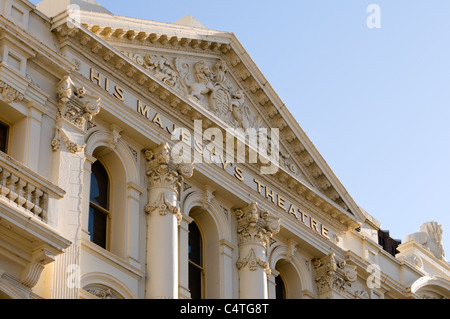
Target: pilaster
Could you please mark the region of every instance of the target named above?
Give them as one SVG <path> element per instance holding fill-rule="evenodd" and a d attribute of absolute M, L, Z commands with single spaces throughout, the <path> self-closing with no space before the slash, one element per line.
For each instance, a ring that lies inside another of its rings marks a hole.
<path fill-rule="evenodd" d="M 58 218 L 58 230 L 65 234 L 66 238 L 73 243 L 65 252 L 56 258 L 54 272 L 55 276 L 54 281 L 52 298 L 58 298 L 69 299 L 78 298 L 78 293 L 80 286 L 80 249 L 82 233 L 82 222 L 81 218 L 83 210 L 83 204 L 88 193 L 83 193 L 83 182 L 86 176 L 85 162 L 86 158 L 84 153 L 86 132 L 92 123 L 94 116 L 100 112 L 100 99 L 88 94 L 84 88 L 76 86 L 69 76 L 65 76 L 56 87 L 59 99 L 57 119 L 55 123 L 55 137 L 51 143 L 54 152 L 53 163 L 54 169 L 53 173 L 55 182 L 66 191 L 66 196 L 57 202 Z"/>

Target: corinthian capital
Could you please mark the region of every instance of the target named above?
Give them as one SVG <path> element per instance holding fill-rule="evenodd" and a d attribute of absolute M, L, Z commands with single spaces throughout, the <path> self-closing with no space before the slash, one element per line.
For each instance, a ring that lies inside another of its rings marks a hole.
<path fill-rule="evenodd" d="M 235 213 L 237 217 L 238 227 L 238 234 L 241 244 L 246 243 L 253 243 L 260 244 L 266 247 L 270 238 L 280 230 L 280 222 L 278 218 L 271 216 L 269 212 L 264 212 L 260 210 L 257 203 L 255 202 L 242 209 L 236 209 Z"/>
<path fill-rule="evenodd" d="M 66 74 L 56 87 L 59 99 L 58 110 L 58 117 L 63 118 L 84 130 L 89 128 L 93 125 L 92 120 L 100 111 L 100 102 L 101 98 L 88 93 L 84 87 L 79 87 L 75 85 L 70 76 Z"/>
<path fill-rule="evenodd" d="M 193 163 L 182 163 L 178 164 L 173 161 L 171 157 L 171 149 L 167 143 L 163 143 L 152 150 L 148 150 L 144 153 L 147 160 L 146 166 L 147 168 L 147 174 L 149 181 L 150 187 L 167 187 L 177 189 L 181 182 L 186 178 L 190 178 L 193 174 Z"/>

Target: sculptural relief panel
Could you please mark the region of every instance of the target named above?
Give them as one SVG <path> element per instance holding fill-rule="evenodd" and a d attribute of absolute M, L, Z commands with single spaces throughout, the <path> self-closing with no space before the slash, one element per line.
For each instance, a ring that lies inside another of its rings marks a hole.
<path fill-rule="evenodd" d="M 239 88 L 230 79 L 228 67 L 224 61 L 219 59 L 213 60 L 180 58 L 148 53 L 144 54 L 128 52 L 122 52 L 128 57 L 135 62 L 148 70 L 159 80 L 185 96 L 192 101 L 199 104 L 204 108 L 217 116 L 232 127 L 245 129 L 252 128 L 258 129 L 264 126 L 264 121 L 250 105 L 243 90 Z"/>

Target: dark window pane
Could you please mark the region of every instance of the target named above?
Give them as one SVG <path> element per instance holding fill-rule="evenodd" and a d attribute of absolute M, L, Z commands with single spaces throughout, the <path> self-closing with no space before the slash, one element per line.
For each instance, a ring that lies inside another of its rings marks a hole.
<path fill-rule="evenodd" d="M 192 222 L 189 226 L 189 260 L 193 262 L 199 266 L 203 266 L 202 259 L 202 241 L 201 234 L 195 222 Z"/>
<path fill-rule="evenodd" d="M 102 164 L 97 160 L 92 166 L 90 197 L 89 222 L 88 229 L 91 237 L 91 241 L 103 248 L 106 248 L 108 215 L 109 201 L 109 179 L 106 170 Z"/>
<path fill-rule="evenodd" d="M 8 131 L 9 127 L 3 123 L 1 121 L 0 124 L 0 151 L 6 153 L 7 144 L 8 136 Z"/>
<path fill-rule="evenodd" d="M 278 276 L 275 278 L 276 288 L 276 299 L 286 299 L 286 292 L 284 282 L 281 277 L 282 276 Z"/>
<path fill-rule="evenodd" d="M 89 223 L 88 228 L 91 237 L 91 241 L 103 248 L 106 248 L 107 223 L 107 215 L 99 210 L 91 206 L 89 212 Z"/>
<path fill-rule="evenodd" d="M 191 298 L 194 299 L 201 299 L 202 297 L 201 292 L 202 272 L 202 270 L 191 264 L 189 266 L 189 289 L 191 294 Z"/>
<path fill-rule="evenodd" d="M 109 209 L 109 179 L 106 170 L 102 164 L 97 160 L 92 166 L 91 182 L 90 195 L 90 201 L 106 209 Z"/>

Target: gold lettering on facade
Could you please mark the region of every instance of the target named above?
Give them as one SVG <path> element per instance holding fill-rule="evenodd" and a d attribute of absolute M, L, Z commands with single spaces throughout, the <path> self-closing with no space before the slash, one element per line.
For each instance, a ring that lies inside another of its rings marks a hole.
<path fill-rule="evenodd" d="M 191 144 L 191 135 L 188 129 L 183 128 L 181 129 L 180 130 L 180 141 L 181 141 L 190 146 Z"/>
<path fill-rule="evenodd" d="M 244 181 L 243 171 L 238 167 L 235 167 L 235 175 L 234 175 L 238 180 L 243 181 Z"/>
<path fill-rule="evenodd" d="M 154 123 L 162 128 L 164 128 L 163 124 L 160 117 L 159 113 L 156 113 L 152 121 Z"/>
<path fill-rule="evenodd" d="M 301 215 L 301 221 L 305 224 L 306 224 L 305 219 L 309 216 L 305 213 L 303 213 L 299 208 L 298 211 Z"/>
<path fill-rule="evenodd" d="M 277 203 L 279 207 L 286 211 L 285 202 L 286 201 L 285 198 L 284 198 L 280 195 L 278 193 L 278 195 L 277 199 L 278 197 Z"/>
<path fill-rule="evenodd" d="M 321 235 L 328 239 L 330 239 L 330 237 L 328 235 L 328 229 L 323 225 L 321 225 Z"/>
<path fill-rule="evenodd" d="M 311 217 L 310 220 L 310 227 L 318 233 L 319 233 L 318 224 L 318 223 L 315 219 Z"/>
<path fill-rule="evenodd" d="M 252 180 L 256 184 L 253 188 L 262 196 L 289 214 L 320 235 L 329 240 L 329 229 L 310 216 L 299 209 L 293 204 L 288 202 L 284 197 L 277 193 L 259 180 L 255 178 Z M 213 156 L 219 156 L 220 162 L 223 169 L 226 170 L 228 166 L 233 166 L 233 162 L 230 162 L 224 158 L 220 149 L 217 150 L 212 142 L 203 148 L 203 140 L 194 138 L 192 145 L 191 135 L 188 129 L 180 129 L 179 134 L 176 138 L 193 148 L 196 153 L 203 157 L 206 151 L 209 151 L 210 162 L 214 162 Z M 120 86 L 115 84 L 102 74 L 90 67 L 89 80 L 106 91 L 120 101 L 125 102 L 125 90 Z M 137 99 L 137 112 L 149 120 L 168 133 L 173 134 L 178 128 L 175 123 L 165 126 L 159 113 L 155 114 L 151 120 L 151 110 L 150 106 Z M 239 166 L 234 167 L 234 174 L 232 173 L 235 178 L 245 183 L 244 172 Z M 288 210 L 285 204 L 290 204 Z M 309 223 L 306 222 L 308 217 L 310 218 Z M 113 86 L 113 92 L 109 91 Z"/>
<path fill-rule="evenodd" d="M 116 85 L 115 88 L 115 93 L 114 91 L 113 96 L 117 98 L 119 100 L 123 102 L 124 102 L 124 91 L 121 87 Z"/>
<path fill-rule="evenodd" d="M 110 82 L 108 78 L 105 78 L 105 87 L 104 87 L 107 92 L 109 92 L 109 82 Z"/>
<path fill-rule="evenodd" d="M 142 102 L 139 99 L 137 102 L 137 112 L 142 115 L 146 117 L 148 119 L 150 119 L 150 107 L 147 105 L 143 106 Z"/>
<path fill-rule="evenodd" d="M 297 218 L 296 211 L 294 204 L 291 204 L 289 209 L 288 212 L 288 213 Z"/>
<path fill-rule="evenodd" d="M 270 198 L 273 203 L 275 203 L 275 195 L 273 190 L 270 190 L 270 192 L 267 186 L 265 189 L 265 196 L 268 200 L 270 196 Z"/>
<path fill-rule="evenodd" d="M 95 70 L 92 68 L 90 70 L 90 80 L 95 83 L 96 80 L 98 86 L 101 87 L 102 87 L 102 74 L 100 73 L 96 74 Z"/>
<path fill-rule="evenodd" d="M 177 125 L 175 124 L 172 125 L 172 129 L 171 131 L 168 125 L 166 128 L 167 132 L 172 135 L 175 131 L 177 129 Z"/>
<path fill-rule="evenodd" d="M 232 164 L 232 162 L 224 161 L 224 157 L 221 155 L 219 155 L 219 159 L 221 160 L 222 166 L 222 167 L 225 171 L 227 167 L 229 164 Z"/>
<path fill-rule="evenodd" d="M 260 182 L 260 181 L 255 178 L 254 177 L 254 181 L 257 185 L 257 189 L 258 193 L 261 193 L 261 188 L 266 186 Z"/>

